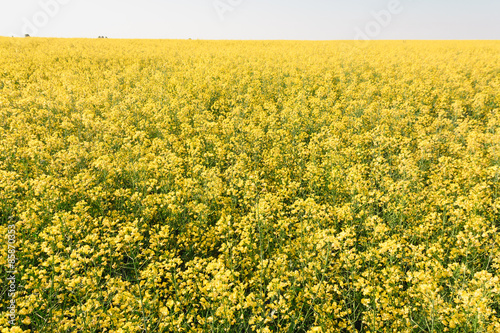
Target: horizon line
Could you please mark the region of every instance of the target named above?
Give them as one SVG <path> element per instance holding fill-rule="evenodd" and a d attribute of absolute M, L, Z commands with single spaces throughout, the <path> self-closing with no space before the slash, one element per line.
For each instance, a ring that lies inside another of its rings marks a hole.
<path fill-rule="evenodd" d="M 319 41 L 323 42 L 334 41 L 343 41 L 366 42 L 389 41 L 500 41 L 500 39 L 418 39 L 420 38 L 412 39 L 404 39 L 400 38 L 396 39 L 324 39 L 232 39 L 216 38 L 212 39 L 198 38 L 138 38 L 116 37 L 106 37 L 108 36 L 100 37 L 62 37 L 30 36 L 12 36 L 0 35 L 0 38 L 12 38 L 27 39 L 31 38 L 48 39 L 102 39 L 125 40 L 157 40 L 194 41 L 297 41 L 312 42 Z"/>

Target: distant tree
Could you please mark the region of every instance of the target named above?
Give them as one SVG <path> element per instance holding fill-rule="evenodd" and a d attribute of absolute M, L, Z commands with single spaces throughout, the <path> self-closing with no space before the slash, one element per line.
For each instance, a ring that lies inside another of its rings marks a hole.
<path fill-rule="evenodd" d="M 25 37 L 30 37 L 30 35 L 29 34 L 25 34 Z"/>

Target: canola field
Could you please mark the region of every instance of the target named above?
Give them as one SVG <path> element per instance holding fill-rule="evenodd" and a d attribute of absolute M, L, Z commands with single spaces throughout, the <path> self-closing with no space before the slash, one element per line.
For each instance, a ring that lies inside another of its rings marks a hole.
<path fill-rule="evenodd" d="M 500 41 L 398 41 L 356 42 L 112 40 L 1 38 L 0 43 L 0 220 L 1 332 L 444 332 L 500 332 Z"/>

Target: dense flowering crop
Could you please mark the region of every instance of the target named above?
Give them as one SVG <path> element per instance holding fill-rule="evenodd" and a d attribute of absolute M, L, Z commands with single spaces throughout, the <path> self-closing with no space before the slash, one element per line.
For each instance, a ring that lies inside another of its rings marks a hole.
<path fill-rule="evenodd" d="M 500 42 L 291 42 L 72 40 L 2 38 L 0 42 L 0 211 L 2 302 L 0 332 L 500 332 L 500 61 Z M 8 248 L 9 225 L 16 229 L 16 326 L 9 325 Z"/>

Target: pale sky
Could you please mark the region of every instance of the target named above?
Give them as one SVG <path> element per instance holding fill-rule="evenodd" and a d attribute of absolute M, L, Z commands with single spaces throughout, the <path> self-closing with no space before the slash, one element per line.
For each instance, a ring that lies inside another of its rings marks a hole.
<path fill-rule="evenodd" d="M 86 0 L 0 0 L 0 36 L 22 36 L 26 33 L 39 37 L 82 37 L 95 38 L 102 35 L 111 38 L 211 39 L 281 39 L 304 40 L 373 39 L 500 39 L 500 0 L 286 0 Z"/>

